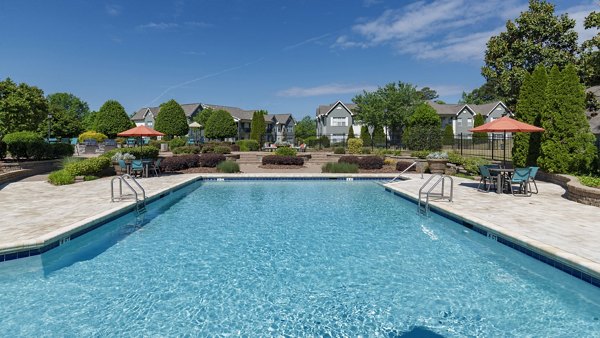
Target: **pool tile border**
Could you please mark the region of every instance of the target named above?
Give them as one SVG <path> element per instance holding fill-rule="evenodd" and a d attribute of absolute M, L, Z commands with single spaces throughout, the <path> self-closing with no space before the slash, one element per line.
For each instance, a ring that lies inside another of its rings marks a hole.
<path fill-rule="evenodd" d="M 458 216 L 446 210 L 441 209 L 434 205 L 430 205 L 430 211 L 445 218 L 449 219 L 479 234 L 496 241 L 499 243 L 518 251 L 541 262 L 551 266 L 568 274 L 592 285 L 600 288 L 600 278 L 592 275 L 575 266 L 571 266 L 545 254 L 540 253 L 530 249 L 523 245 L 519 244 L 517 240 L 505 235 L 488 229 L 484 226 Z M 405 200 L 417 205 L 417 200 L 407 194 L 385 187 L 385 191 L 393 194 Z"/>

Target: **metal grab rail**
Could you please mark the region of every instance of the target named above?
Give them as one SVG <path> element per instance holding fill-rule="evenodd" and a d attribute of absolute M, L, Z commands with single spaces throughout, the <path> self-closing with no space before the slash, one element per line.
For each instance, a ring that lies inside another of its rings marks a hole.
<path fill-rule="evenodd" d="M 119 195 L 118 200 L 121 200 L 123 198 L 122 183 L 125 183 L 134 194 L 136 202 L 136 210 L 138 214 L 146 212 L 146 195 L 145 190 L 139 183 L 135 178 L 128 174 L 125 174 L 120 176 L 114 177 L 111 181 L 111 202 L 115 202 L 114 185 L 114 181 L 117 180 L 119 181 Z M 128 178 L 135 183 L 134 184 L 141 190 L 142 198 L 141 200 L 139 197 L 138 191 L 131 186 L 126 180 Z"/>
<path fill-rule="evenodd" d="M 419 190 L 418 203 L 417 202 L 418 209 L 417 211 L 422 214 L 427 215 L 429 211 L 429 206 L 430 196 L 436 196 L 438 200 L 444 199 L 448 199 L 448 201 L 452 202 L 453 196 L 453 178 L 450 176 L 442 174 L 435 174 L 430 177 L 421 187 Z M 425 192 L 425 201 L 423 206 L 422 201 L 423 191 L 432 180 L 437 177 L 437 179 L 433 185 Z M 445 180 L 447 177 L 450 181 L 450 191 L 449 196 L 445 196 Z M 442 183 L 441 188 L 441 193 L 432 193 L 433 189 L 437 187 L 440 182 Z"/>
<path fill-rule="evenodd" d="M 392 183 L 400 177 L 411 168 L 414 166 L 419 162 L 415 161 L 405 169 L 399 174 L 393 178 L 389 181 L 386 183 Z M 423 173 L 421 173 L 421 179 L 423 179 Z"/>

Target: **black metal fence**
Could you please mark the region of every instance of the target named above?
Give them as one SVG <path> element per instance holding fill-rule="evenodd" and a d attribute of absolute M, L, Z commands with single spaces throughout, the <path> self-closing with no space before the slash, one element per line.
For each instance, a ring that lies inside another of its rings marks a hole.
<path fill-rule="evenodd" d="M 512 160 L 512 155 L 513 139 L 512 134 L 501 134 L 496 133 L 492 134 L 488 134 L 488 138 L 473 138 L 471 134 L 463 134 L 455 135 L 453 145 L 444 145 L 443 149 L 447 151 L 454 151 L 463 156 L 473 156 L 485 158 L 491 160 Z"/>

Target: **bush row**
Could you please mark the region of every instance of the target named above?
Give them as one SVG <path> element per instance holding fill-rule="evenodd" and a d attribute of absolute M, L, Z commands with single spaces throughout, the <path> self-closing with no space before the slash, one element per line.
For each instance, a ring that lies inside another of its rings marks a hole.
<path fill-rule="evenodd" d="M 117 148 L 104 153 L 101 157 L 105 157 L 109 159 L 117 153 L 128 153 L 136 157 L 134 159 L 157 159 L 159 154 L 159 149 L 155 147 L 151 146 L 146 146 L 144 147 Z"/>
<path fill-rule="evenodd" d="M 262 158 L 262 164 L 265 165 L 297 165 L 302 166 L 304 163 L 304 158 L 292 156 L 272 155 L 267 155 Z"/>
<path fill-rule="evenodd" d="M 12 157 L 18 160 L 23 158 L 28 159 L 32 158 L 36 160 L 60 158 L 72 155 L 74 150 L 73 146 L 61 143 L 53 144 L 46 143 L 40 135 L 34 132 L 29 132 L 16 132 L 5 135 L 0 143 L 0 158 L 4 158 L 7 152 L 10 153 Z"/>
<path fill-rule="evenodd" d="M 184 170 L 189 168 L 198 167 L 217 167 L 218 164 L 226 160 L 225 156 L 222 154 L 218 154 L 208 153 L 199 155 L 195 154 L 191 154 L 175 156 L 166 158 L 161 161 L 161 170 L 166 171 L 177 171 Z"/>
<path fill-rule="evenodd" d="M 176 155 L 183 154 L 200 154 L 202 151 L 202 147 L 198 146 L 183 146 L 173 149 L 172 148 L 172 153 Z"/>
<path fill-rule="evenodd" d="M 339 163 L 335 163 L 331 162 L 327 163 L 322 166 L 322 172 L 325 173 L 358 173 L 359 168 L 357 164 L 352 164 L 343 162 Z"/>
<path fill-rule="evenodd" d="M 73 161 L 65 161 L 66 163 L 63 169 L 51 173 L 48 178 L 50 183 L 57 185 L 71 184 L 75 182 L 75 176 L 100 176 L 103 170 L 111 166 L 111 162 L 110 158 L 104 157 L 99 157 Z"/>
<path fill-rule="evenodd" d="M 384 158 L 377 156 L 367 156 L 363 157 L 351 156 L 341 156 L 337 163 L 346 163 L 353 164 L 357 165 L 360 169 L 381 169 L 384 164 Z"/>
<path fill-rule="evenodd" d="M 275 155 L 286 156 L 292 156 L 292 157 L 297 155 L 297 150 L 293 148 L 289 147 L 278 147 L 275 152 L 277 154 Z"/>

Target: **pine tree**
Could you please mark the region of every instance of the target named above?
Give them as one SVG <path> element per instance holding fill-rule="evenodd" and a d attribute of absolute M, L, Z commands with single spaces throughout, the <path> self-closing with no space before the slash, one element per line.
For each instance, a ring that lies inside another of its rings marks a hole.
<path fill-rule="evenodd" d="M 454 143 L 454 134 L 453 129 L 451 124 L 447 124 L 444 130 L 443 141 L 444 145 L 453 145 Z"/>
<path fill-rule="evenodd" d="M 541 126 L 540 118 L 544 112 L 547 101 L 546 93 L 548 82 L 548 75 L 544 65 L 539 65 L 531 74 L 527 74 L 521 87 L 516 108 L 515 118 L 520 121 L 537 126 Z M 540 153 L 541 133 L 515 133 L 514 138 L 512 157 L 514 166 L 518 167 L 535 166 Z"/>
<path fill-rule="evenodd" d="M 255 111 L 252 117 L 250 138 L 257 141 L 259 145 L 262 144 L 264 136 L 266 133 L 266 128 L 263 111 Z"/>
<path fill-rule="evenodd" d="M 479 144 L 486 143 L 488 139 L 488 134 L 485 132 L 476 132 L 474 133 L 473 134 L 473 142 L 477 144 Z M 485 122 L 484 118 L 482 114 L 476 114 L 474 118 L 474 127 L 482 126 Z"/>
<path fill-rule="evenodd" d="M 155 119 L 155 124 L 154 126 L 155 130 L 159 131 L 165 134 L 169 140 L 174 136 L 183 136 L 188 134 L 189 128 L 186 115 L 180 104 L 173 99 L 172 99 L 160 105 L 160 109 L 158 114 Z"/>
<path fill-rule="evenodd" d="M 364 125 L 361 128 L 360 137 L 363 141 L 363 145 L 366 147 L 371 145 L 371 137 L 368 131 L 368 126 Z"/>
<path fill-rule="evenodd" d="M 386 135 L 385 135 L 383 126 L 376 126 L 373 133 L 373 144 L 376 146 L 384 146 L 386 142 Z"/>
<path fill-rule="evenodd" d="M 590 130 L 585 114 L 585 98 L 584 89 L 579 80 L 576 69 L 573 65 L 568 65 L 561 73 L 556 65 L 550 72 L 547 88 L 547 109 L 541 117 L 541 123 L 545 131 L 542 135 L 541 154 L 537 162 L 542 170 L 553 173 L 579 173 L 588 174 L 591 170 L 597 156 L 596 149 L 594 145 L 594 137 Z"/>
<path fill-rule="evenodd" d="M 353 132 L 353 127 L 354 126 L 350 125 L 348 133 L 347 139 L 350 139 L 355 138 L 354 131 Z"/>

